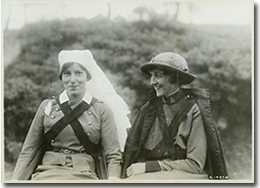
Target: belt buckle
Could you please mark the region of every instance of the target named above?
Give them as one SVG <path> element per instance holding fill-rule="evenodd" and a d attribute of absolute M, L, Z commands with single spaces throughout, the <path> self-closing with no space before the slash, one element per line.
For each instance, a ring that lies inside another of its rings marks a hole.
<path fill-rule="evenodd" d="M 72 153 L 72 150 L 67 149 L 63 149 L 60 151 L 66 155 L 68 155 Z"/>

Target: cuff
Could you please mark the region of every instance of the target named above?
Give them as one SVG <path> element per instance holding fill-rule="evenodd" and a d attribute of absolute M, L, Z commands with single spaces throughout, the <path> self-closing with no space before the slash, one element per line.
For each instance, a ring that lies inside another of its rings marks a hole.
<path fill-rule="evenodd" d="M 145 166 L 145 172 L 152 172 L 161 171 L 161 169 L 160 165 L 158 161 L 146 161 Z"/>

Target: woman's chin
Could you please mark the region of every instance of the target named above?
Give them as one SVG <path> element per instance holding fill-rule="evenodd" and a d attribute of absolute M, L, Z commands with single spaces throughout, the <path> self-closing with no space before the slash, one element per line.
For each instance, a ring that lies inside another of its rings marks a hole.
<path fill-rule="evenodd" d="M 83 93 L 76 90 L 74 90 L 70 91 L 72 90 L 68 91 L 68 95 L 73 97 L 78 96 L 83 94 Z"/>
<path fill-rule="evenodd" d="M 162 93 L 156 91 L 156 95 L 157 97 L 161 97 L 162 95 Z"/>

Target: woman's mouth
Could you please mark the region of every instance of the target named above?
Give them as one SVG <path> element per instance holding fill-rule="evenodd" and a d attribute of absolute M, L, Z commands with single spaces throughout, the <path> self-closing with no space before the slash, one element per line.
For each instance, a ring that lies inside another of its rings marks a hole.
<path fill-rule="evenodd" d="M 76 86 L 69 86 L 70 89 L 76 89 L 78 87 Z"/>
<path fill-rule="evenodd" d="M 156 90 L 158 90 L 162 87 L 158 86 L 154 86 L 155 91 Z"/>

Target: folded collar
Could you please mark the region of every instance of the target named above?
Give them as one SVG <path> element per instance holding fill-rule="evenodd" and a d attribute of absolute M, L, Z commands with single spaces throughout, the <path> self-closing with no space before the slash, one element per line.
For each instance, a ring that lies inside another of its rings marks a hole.
<path fill-rule="evenodd" d="M 182 89 L 178 88 L 180 89 L 178 89 L 172 93 L 169 97 L 162 97 L 163 104 L 164 103 L 169 105 L 177 103 L 186 96 L 184 95 Z"/>
<path fill-rule="evenodd" d="M 64 103 L 70 100 L 67 94 L 66 90 L 65 90 L 60 94 L 59 98 L 60 104 Z M 89 92 L 86 91 L 85 95 L 83 96 L 82 100 L 89 104 L 90 104 L 91 101 L 93 97 L 92 96 Z"/>

